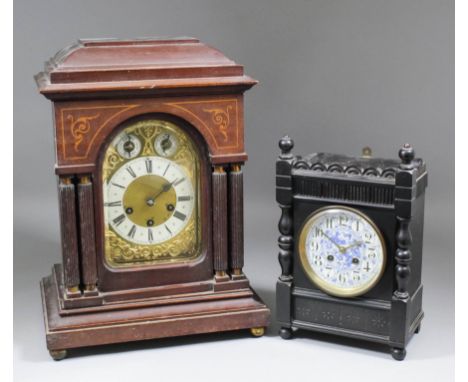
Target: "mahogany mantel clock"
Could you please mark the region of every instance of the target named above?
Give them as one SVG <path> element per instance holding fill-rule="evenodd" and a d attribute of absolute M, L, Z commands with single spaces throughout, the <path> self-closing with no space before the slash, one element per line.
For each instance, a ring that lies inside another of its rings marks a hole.
<path fill-rule="evenodd" d="M 52 274 L 41 281 L 48 350 L 56 360 L 65 357 L 67 349 L 95 345 L 174 336 L 249 328 L 254 335 L 261 336 L 269 320 L 269 310 L 255 294 L 242 270 L 244 264 L 243 241 L 243 178 L 241 168 L 247 157 L 244 151 L 243 93 L 257 82 L 243 73 L 243 67 L 230 60 L 218 51 L 191 38 L 178 39 L 116 40 L 82 40 L 58 53 L 36 77 L 40 92 L 53 102 L 63 264 L 54 266 Z"/>
<path fill-rule="evenodd" d="M 421 159 L 417 159 L 411 146 L 405 144 L 399 152 L 400 160 L 371 158 L 369 149 L 359 158 L 320 153 L 303 157 L 292 155 L 293 142 L 288 136 L 279 141 L 282 152 L 277 161 L 276 174 L 276 196 L 282 211 L 279 227 L 281 234 L 279 241 L 282 273 L 277 283 L 277 317 L 281 326 L 280 335 L 286 339 L 291 338 L 293 329 L 305 329 L 376 342 L 390 346 L 394 359 L 403 360 L 406 354 L 405 347 L 412 335 L 418 333 L 423 315 L 421 273 L 424 209 L 424 195 L 427 184 L 426 166 Z"/>

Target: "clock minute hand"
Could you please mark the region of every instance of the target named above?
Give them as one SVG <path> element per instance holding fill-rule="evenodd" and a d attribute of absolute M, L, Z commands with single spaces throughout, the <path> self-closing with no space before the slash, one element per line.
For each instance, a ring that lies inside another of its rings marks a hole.
<path fill-rule="evenodd" d="M 151 202 L 153 205 L 155 201 L 162 193 L 169 191 L 172 186 L 178 179 L 177 179 L 170 183 L 166 183 L 161 189 L 153 198 L 149 198 L 148 201 L 152 201 Z"/>
<path fill-rule="evenodd" d="M 346 251 L 351 248 L 355 247 L 356 246 L 361 246 L 359 245 L 363 244 L 362 240 L 361 242 L 356 242 L 348 246 L 343 247 L 343 250 Z"/>
<path fill-rule="evenodd" d="M 338 244 L 329 236 L 321 229 L 320 230 L 325 237 L 330 241 L 338 248 L 341 253 L 344 253 L 344 247 L 343 247 Z"/>

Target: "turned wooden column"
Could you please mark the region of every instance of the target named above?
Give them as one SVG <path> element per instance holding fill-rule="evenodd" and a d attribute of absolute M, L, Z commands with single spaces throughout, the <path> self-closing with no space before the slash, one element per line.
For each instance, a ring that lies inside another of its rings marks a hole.
<path fill-rule="evenodd" d="M 75 205 L 76 201 L 76 193 L 75 186 L 72 181 L 72 178 L 68 176 L 60 177 L 58 186 L 61 229 L 61 241 L 63 261 L 63 279 L 65 291 L 67 297 L 75 297 L 80 295 L 80 291 L 79 287 L 80 283 L 79 253 L 78 246 L 78 237 L 76 211 Z"/>
<path fill-rule="evenodd" d="M 223 280 L 227 278 L 228 258 L 228 217 L 227 188 L 227 174 L 222 166 L 215 166 L 212 175 L 213 212 L 213 255 L 215 275 L 218 280 Z"/>
<path fill-rule="evenodd" d="M 293 231 L 292 210 L 290 205 L 280 205 L 282 212 L 278 227 L 281 234 L 278 239 L 278 245 L 280 249 L 279 251 L 278 258 L 281 267 L 281 271 L 280 280 L 284 281 L 288 281 L 292 279 L 292 267 L 293 245 Z"/>
<path fill-rule="evenodd" d="M 409 339 L 410 335 L 409 331 L 414 312 L 412 312 L 412 300 L 410 296 L 412 251 L 413 243 L 411 225 L 416 204 L 417 182 L 418 171 L 414 161 L 415 155 L 414 149 L 407 143 L 399 151 L 399 155 L 401 162 L 396 172 L 395 181 L 395 210 L 397 223 L 395 261 L 394 271 L 395 283 L 392 299 L 390 338 L 393 358 L 397 360 L 404 360 L 406 353 L 405 346 Z"/>
<path fill-rule="evenodd" d="M 89 176 L 85 175 L 80 177 L 78 185 L 78 200 L 79 210 L 80 232 L 80 242 L 82 269 L 82 281 L 84 285 L 84 294 L 92 294 L 96 291 L 97 277 L 96 258 L 95 235 L 94 213 L 93 192 L 93 186 Z"/>
<path fill-rule="evenodd" d="M 294 157 L 291 152 L 294 146 L 293 140 L 289 136 L 285 136 L 279 141 L 279 146 L 281 150 L 276 166 L 276 183 L 277 201 L 281 210 L 281 216 L 278 224 L 278 228 L 281 234 L 278 239 L 279 253 L 278 258 L 281 268 L 281 274 L 279 279 L 286 282 L 292 280 L 292 262 L 294 242 L 293 241 L 293 227 L 292 204 L 292 191 L 291 168 Z"/>
<path fill-rule="evenodd" d="M 279 331 L 280 336 L 284 339 L 288 339 L 292 338 L 292 323 L 291 319 L 293 306 L 292 289 L 293 291 L 293 277 L 292 273 L 293 263 L 293 250 L 294 246 L 293 233 L 293 208 L 292 210 L 293 196 L 292 169 L 295 156 L 291 153 L 295 142 L 288 136 L 283 136 L 279 142 L 281 153 L 276 162 L 276 200 L 281 210 L 281 216 L 278 224 L 278 228 L 280 233 L 278 240 L 279 251 L 278 256 L 279 263 L 281 267 L 281 274 L 276 285 L 276 292 L 277 320 L 281 327 Z"/>
<path fill-rule="evenodd" d="M 396 175 L 396 191 L 395 206 L 398 223 L 396 238 L 397 249 L 395 255 L 396 264 L 395 269 L 396 289 L 394 293 L 395 298 L 400 299 L 406 299 L 409 295 L 408 290 L 411 274 L 411 269 L 412 251 L 411 253 L 412 238 L 410 226 L 412 216 L 414 192 L 416 183 L 416 177 L 413 162 L 415 155 L 414 149 L 409 144 L 405 144 L 399 151 L 399 155 L 401 162 Z"/>
<path fill-rule="evenodd" d="M 229 233 L 230 251 L 229 264 L 233 277 L 237 277 L 242 275 L 242 269 L 244 265 L 244 242 L 243 219 L 243 175 L 240 164 L 232 164 L 229 176 L 229 192 L 230 200 L 229 217 L 230 215 Z"/>

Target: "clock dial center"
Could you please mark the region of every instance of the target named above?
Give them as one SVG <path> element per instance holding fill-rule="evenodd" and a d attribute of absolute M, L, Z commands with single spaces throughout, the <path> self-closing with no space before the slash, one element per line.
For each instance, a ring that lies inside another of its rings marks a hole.
<path fill-rule="evenodd" d="M 166 178 L 156 175 L 145 175 L 137 178 L 129 184 L 123 196 L 123 204 L 125 207 L 128 219 L 134 223 L 142 227 L 151 226 L 157 226 L 165 222 L 171 217 L 172 213 L 166 206 L 169 205 L 175 205 L 177 201 L 177 197 L 175 189 Z"/>
<path fill-rule="evenodd" d="M 124 143 L 123 146 L 124 151 L 128 152 L 132 152 L 135 148 L 135 144 L 133 142 L 129 141 L 128 141 Z"/>

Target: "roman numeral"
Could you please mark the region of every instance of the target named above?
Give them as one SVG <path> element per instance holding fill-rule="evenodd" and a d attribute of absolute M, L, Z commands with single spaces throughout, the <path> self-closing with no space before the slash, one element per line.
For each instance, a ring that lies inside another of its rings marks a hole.
<path fill-rule="evenodd" d="M 183 221 L 186 219 L 186 215 L 178 211 L 175 211 L 173 215 L 175 217 Z"/>
<path fill-rule="evenodd" d="M 136 178 L 136 174 L 132 168 L 130 167 L 132 166 L 128 166 L 127 168 L 126 166 L 126 169 L 133 178 Z"/>
<path fill-rule="evenodd" d="M 127 236 L 131 238 L 134 238 L 135 232 L 136 234 L 136 227 L 134 224 L 128 233 Z"/>
<path fill-rule="evenodd" d="M 153 242 L 153 233 L 151 228 L 148 228 L 148 240 L 150 243 Z"/>
<path fill-rule="evenodd" d="M 173 184 L 174 188 L 176 186 L 185 180 L 185 178 L 182 178 L 178 180 L 174 183 Z"/>
<path fill-rule="evenodd" d="M 125 187 L 119 184 L 112 182 L 110 183 L 115 186 L 120 188 L 125 189 Z"/>
<path fill-rule="evenodd" d="M 329 218 L 331 219 L 326 219 L 326 227 L 329 228 L 333 228 L 333 219 Z"/>
<path fill-rule="evenodd" d="M 172 231 L 169 229 L 167 225 L 164 225 L 169 234 L 173 235 L 172 234 Z"/>
<path fill-rule="evenodd" d="M 177 200 L 180 202 L 186 201 L 190 201 L 191 200 L 191 196 L 179 196 Z"/>
<path fill-rule="evenodd" d="M 109 207 L 113 207 L 122 206 L 122 202 L 120 201 L 115 201 L 113 202 L 108 202 L 104 203 L 104 206 Z"/>
<path fill-rule="evenodd" d="M 146 159 L 145 162 L 147 173 L 152 173 L 152 161 L 150 159 Z"/>
<path fill-rule="evenodd" d="M 122 214 L 118 216 L 114 219 L 113 218 L 113 223 L 117 226 L 118 226 L 125 220 L 125 216 L 126 215 Z"/>

